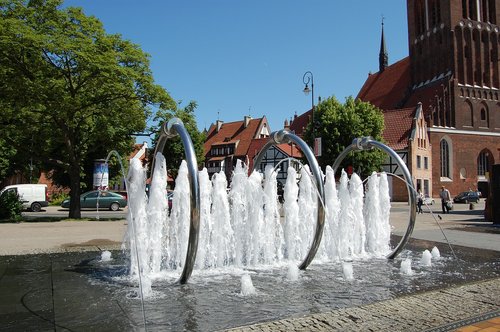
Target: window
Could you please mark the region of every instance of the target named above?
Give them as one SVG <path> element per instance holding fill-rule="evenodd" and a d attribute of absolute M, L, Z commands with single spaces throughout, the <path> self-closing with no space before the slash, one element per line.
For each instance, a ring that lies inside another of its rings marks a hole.
<path fill-rule="evenodd" d="M 417 155 L 417 168 L 420 169 L 422 168 L 421 163 L 421 156 Z"/>
<path fill-rule="evenodd" d="M 429 181 L 430 180 L 426 179 L 424 181 L 424 187 L 423 191 L 424 195 L 429 196 L 430 196 L 429 189 L 430 188 Z"/>
<path fill-rule="evenodd" d="M 450 178 L 450 151 L 448 142 L 444 139 L 442 139 L 440 143 L 440 165 L 441 177 Z"/>
<path fill-rule="evenodd" d="M 480 116 L 482 121 L 485 121 L 486 119 L 486 111 L 483 107 L 480 112 Z"/>
<path fill-rule="evenodd" d="M 489 171 L 489 152 L 487 151 L 483 151 L 479 154 L 477 162 L 477 172 L 478 176 L 484 176 L 487 174 L 485 173 Z"/>
<path fill-rule="evenodd" d="M 424 169 L 428 169 L 429 168 L 428 161 L 428 157 L 424 157 Z"/>

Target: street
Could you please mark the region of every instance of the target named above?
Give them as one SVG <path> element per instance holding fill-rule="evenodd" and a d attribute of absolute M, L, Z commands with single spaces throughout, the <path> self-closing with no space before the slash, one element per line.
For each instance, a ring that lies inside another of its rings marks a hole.
<path fill-rule="evenodd" d="M 103 219 L 125 219 L 129 210 L 126 206 L 125 208 L 121 208 L 117 211 L 111 211 L 108 209 L 85 209 L 81 210 L 81 214 L 82 218 Z M 59 206 L 49 206 L 45 207 L 39 212 L 23 211 L 22 216 L 28 219 L 43 218 L 63 218 L 68 217 L 69 209 L 65 209 Z"/>

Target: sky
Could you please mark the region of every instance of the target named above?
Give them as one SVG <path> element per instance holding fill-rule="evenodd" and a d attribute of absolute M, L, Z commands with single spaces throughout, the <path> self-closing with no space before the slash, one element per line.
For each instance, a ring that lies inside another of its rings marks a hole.
<path fill-rule="evenodd" d="M 137 44 L 150 55 L 151 67 L 155 82 L 165 88 L 174 100 L 185 106 L 192 100 L 197 101 L 196 118 L 200 130 L 207 128 L 218 119 L 225 122 L 240 121 L 246 115 L 256 118 L 266 116 L 272 131 L 282 130 L 284 121 L 312 109 L 312 95 L 304 95 L 303 75 L 308 71 L 312 72 L 314 84 L 314 102 L 334 96 L 342 102 L 349 96 L 356 96 L 370 72 L 378 72 L 378 56 L 380 48 L 381 22 L 383 16 L 386 46 L 389 54 L 389 65 L 408 56 L 408 42 L 406 0 L 357 0 L 351 1 L 329 0 L 189 0 L 182 1 L 160 0 L 133 1 L 129 0 L 67 0 L 63 6 L 82 7 L 85 13 L 99 18 L 108 33 L 116 33 Z M 138 137 L 137 141 L 142 143 L 145 137 Z"/>

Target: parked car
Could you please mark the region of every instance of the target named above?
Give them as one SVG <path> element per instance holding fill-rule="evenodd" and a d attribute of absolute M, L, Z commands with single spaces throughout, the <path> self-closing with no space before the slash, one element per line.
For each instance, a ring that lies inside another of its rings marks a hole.
<path fill-rule="evenodd" d="M 128 192 L 125 190 L 111 190 L 110 192 L 116 193 L 122 196 L 127 200 L 128 200 Z"/>
<path fill-rule="evenodd" d="M 91 191 L 81 194 L 80 198 L 80 202 L 81 208 L 90 208 L 97 209 L 97 201 L 99 204 L 99 208 L 108 208 L 113 211 L 116 211 L 122 208 L 127 206 L 127 200 L 121 195 L 117 193 L 108 191 L 100 191 L 100 195 L 98 190 L 94 191 Z M 67 199 L 62 202 L 61 207 L 66 208 L 70 208 L 70 199 Z"/>
<path fill-rule="evenodd" d="M 480 197 L 479 196 L 477 192 L 469 191 L 465 191 L 467 192 L 462 192 L 453 198 L 454 203 L 470 203 L 474 202 L 475 203 L 479 202 Z"/>
<path fill-rule="evenodd" d="M 23 209 L 29 209 L 34 212 L 40 212 L 42 207 L 48 206 L 48 199 L 47 184 L 18 184 L 16 185 L 10 185 L 6 187 L 0 191 L 0 196 L 5 193 L 12 192 L 16 194 L 19 198 L 23 205 Z"/>

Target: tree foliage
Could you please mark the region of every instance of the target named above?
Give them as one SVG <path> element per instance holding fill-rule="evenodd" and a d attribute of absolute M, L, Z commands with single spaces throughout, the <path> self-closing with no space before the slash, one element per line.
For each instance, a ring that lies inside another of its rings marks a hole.
<path fill-rule="evenodd" d="M 315 108 L 315 136 L 322 138 L 322 156 L 318 158 L 318 162 L 323 169 L 328 165 L 332 166 L 337 157 L 345 148 L 351 144 L 353 139 L 359 137 L 370 136 L 376 140 L 382 141 L 382 134 L 384 127 L 384 118 L 382 112 L 372 104 L 348 97 L 343 105 L 332 96 L 318 104 Z M 339 169 L 346 168 L 351 165 L 355 171 L 364 176 L 369 174 L 373 171 L 380 171 L 381 165 L 385 158 L 385 154 L 381 151 L 377 150 L 370 150 L 372 151 L 351 152 L 344 160 Z M 305 134 L 305 139 L 312 142 L 312 128 L 310 124 L 306 129 Z"/>
<path fill-rule="evenodd" d="M 80 8 L 60 8 L 62 0 L 0 0 L 0 84 L 2 119 L 5 130 L 0 137 L 0 150 L 6 146 L 12 146 L 17 152 L 18 163 L 26 162 L 29 155 L 43 168 L 53 170 L 53 179 L 59 184 L 71 186 L 70 217 L 80 217 L 79 195 L 81 183 L 85 175 L 84 169 L 96 158 L 104 158 L 110 149 L 126 155 L 132 148 L 134 140 L 130 134 L 144 130 L 152 106 L 164 111 L 176 108 L 175 104 L 166 91 L 154 82 L 149 65 L 149 56 L 141 50 L 139 46 L 114 34 L 107 34 L 98 18 L 86 16 Z"/>
<path fill-rule="evenodd" d="M 161 124 L 166 123 L 171 119 L 175 117 L 181 120 L 190 136 L 194 147 L 198 164 L 201 165 L 204 160 L 203 146 L 205 139 L 205 135 L 198 130 L 195 115 L 195 110 L 198 104 L 194 101 L 190 101 L 188 105 L 183 108 L 178 108 L 175 112 L 161 113 L 158 114 L 156 120 Z M 182 160 L 185 159 L 185 151 L 181 140 L 179 136 L 167 139 L 163 153 L 165 157 L 169 175 L 175 178 L 179 167 Z M 159 135 L 158 129 L 155 138 L 155 143 L 156 145 Z"/>

